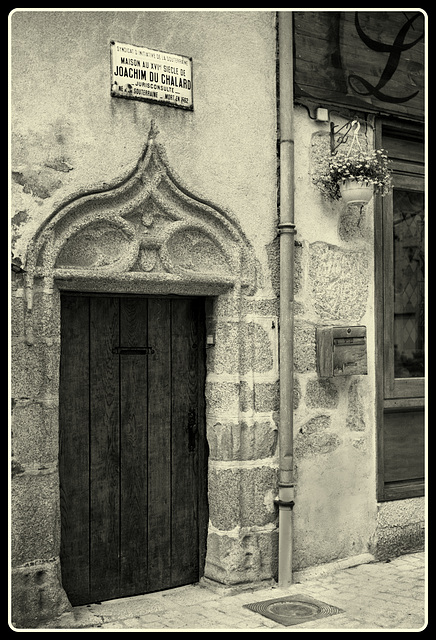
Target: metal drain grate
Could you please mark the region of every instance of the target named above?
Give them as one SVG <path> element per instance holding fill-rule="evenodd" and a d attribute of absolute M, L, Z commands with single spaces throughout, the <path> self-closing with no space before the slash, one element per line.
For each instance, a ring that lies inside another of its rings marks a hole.
<path fill-rule="evenodd" d="M 244 607 L 249 609 L 273 620 L 285 626 L 291 626 L 314 620 L 331 616 L 343 612 L 342 610 L 336 607 L 314 599 L 305 595 L 294 595 L 281 598 L 243 605 Z"/>

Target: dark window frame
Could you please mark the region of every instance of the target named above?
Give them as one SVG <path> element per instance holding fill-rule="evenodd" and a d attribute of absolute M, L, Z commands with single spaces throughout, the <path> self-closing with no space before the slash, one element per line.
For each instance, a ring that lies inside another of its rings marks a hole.
<path fill-rule="evenodd" d="M 377 500 L 382 501 L 410 498 L 424 495 L 424 478 L 404 479 L 393 480 L 389 475 L 387 465 L 387 439 L 385 433 L 385 424 L 399 416 L 414 418 L 425 410 L 425 378 L 394 378 L 393 341 L 393 195 L 383 197 L 378 196 L 375 200 L 374 210 L 375 258 L 376 364 L 377 464 Z M 416 123 L 394 122 L 390 120 L 379 120 L 376 124 L 376 145 L 379 149 L 388 135 L 394 148 L 398 145 L 399 153 L 393 152 L 394 185 L 398 188 L 425 191 L 423 150 L 424 134 L 422 125 Z M 405 157 L 400 150 L 406 141 L 407 153 Z"/>

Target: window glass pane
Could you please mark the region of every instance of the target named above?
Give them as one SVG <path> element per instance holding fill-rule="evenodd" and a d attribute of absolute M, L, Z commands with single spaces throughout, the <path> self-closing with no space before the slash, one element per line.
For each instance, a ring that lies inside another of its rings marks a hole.
<path fill-rule="evenodd" d="M 401 189 L 395 189 L 393 194 L 394 234 L 394 372 L 395 378 L 424 377 L 424 196 L 423 192 Z"/>

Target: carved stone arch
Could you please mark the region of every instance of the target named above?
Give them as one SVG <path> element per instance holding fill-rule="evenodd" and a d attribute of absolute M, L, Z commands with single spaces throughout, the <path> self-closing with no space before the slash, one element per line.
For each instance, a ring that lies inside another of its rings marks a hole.
<path fill-rule="evenodd" d="M 37 232 L 29 248 L 27 259 L 28 286 L 35 277 L 60 281 L 93 282 L 110 278 L 126 282 L 148 284 L 154 289 L 164 284 L 162 293 L 170 292 L 171 285 L 202 283 L 207 290 L 215 288 L 227 289 L 240 284 L 248 294 L 254 293 L 256 286 L 256 264 L 251 247 L 238 222 L 227 212 L 191 194 L 181 184 L 169 167 L 164 149 L 156 140 L 157 130 L 152 122 L 146 147 L 134 170 L 123 180 L 106 188 L 79 194 L 59 207 Z"/>
<path fill-rule="evenodd" d="M 241 450 L 249 443 L 248 460 L 262 459 L 274 449 L 275 420 L 278 356 L 265 359 L 265 353 L 275 353 L 277 317 L 261 316 L 255 322 L 254 311 L 262 306 L 256 295 L 251 301 L 246 298 L 257 293 L 259 270 L 253 249 L 237 221 L 231 214 L 190 193 L 170 169 L 164 149 L 156 140 L 157 130 L 152 126 L 145 149 L 133 171 L 116 183 L 77 194 L 61 204 L 40 227 L 29 245 L 25 266 L 27 308 L 23 320 L 25 334 L 18 348 L 27 355 L 23 371 L 30 372 L 33 366 L 37 374 L 29 376 L 28 389 L 24 382 L 26 408 L 34 405 L 30 438 L 41 473 L 50 474 L 50 487 L 59 487 L 59 428 L 58 415 L 61 350 L 61 294 L 66 291 L 98 293 L 158 295 L 172 294 L 204 297 L 207 331 L 213 333 L 216 349 L 209 349 L 205 358 L 206 378 L 204 393 L 206 409 L 206 431 L 210 449 L 211 471 L 216 474 L 215 462 L 241 460 Z M 240 534 L 233 534 L 236 512 L 231 519 L 231 535 L 210 520 L 204 578 L 232 584 L 241 580 L 241 571 L 250 581 L 255 572 L 246 562 L 247 554 L 255 554 L 264 576 L 271 577 L 261 548 L 273 549 L 271 524 L 260 530 L 256 519 L 252 529 L 246 526 L 246 516 L 241 515 Z M 55 541 L 61 540 L 59 495 L 50 489 L 50 498 L 40 501 L 40 522 L 44 522 L 44 535 Z M 210 513 L 228 513 L 228 497 L 219 480 L 208 485 Z M 55 568 L 47 579 L 52 593 L 59 593 L 59 602 L 65 602 L 56 543 L 52 549 Z M 259 441 L 271 443 L 265 449 L 262 444 L 257 455 L 250 445 L 256 441 L 255 430 L 264 428 L 268 434 Z M 249 476 L 238 472 L 235 476 L 243 487 Z M 40 484 L 28 494 L 30 501 L 39 490 Z M 237 558 L 230 569 L 227 557 Z M 257 349 L 256 340 L 260 334 L 262 345 Z M 260 352 L 262 364 L 255 363 Z M 273 467 L 268 477 L 275 478 Z M 222 473 L 227 480 L 227 468 Z"/>

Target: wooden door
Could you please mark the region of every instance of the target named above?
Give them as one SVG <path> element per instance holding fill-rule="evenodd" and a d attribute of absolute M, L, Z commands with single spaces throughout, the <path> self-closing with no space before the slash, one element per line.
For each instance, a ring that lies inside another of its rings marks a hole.
<path fill-rule="evenodd" d="M 203 299 L 72 295 L 61 295 L 60 442 L 61 567 L 63 585 L 73 605 L 149 592 L 196 582 L 202 574 L 208 513 L 206 485 L 207 455 L 204 416 L 204 303 Z"/>

